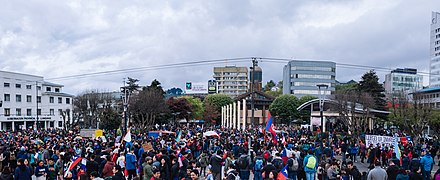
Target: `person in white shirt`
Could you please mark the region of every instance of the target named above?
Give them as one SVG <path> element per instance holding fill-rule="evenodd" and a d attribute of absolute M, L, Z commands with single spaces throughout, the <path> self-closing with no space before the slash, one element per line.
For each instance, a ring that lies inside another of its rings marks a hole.
<path fill-rule="evenodd" d="M 120 156 L 117 158 L 116 165 L 122 166 L 120 167 L 122 168 L 120 169 L 125 170 L 125 153 L 120 153 Z"/>

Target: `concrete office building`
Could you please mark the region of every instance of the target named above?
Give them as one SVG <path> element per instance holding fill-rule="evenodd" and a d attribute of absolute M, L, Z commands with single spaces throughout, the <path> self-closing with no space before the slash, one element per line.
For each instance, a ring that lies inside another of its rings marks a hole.
<path fill-rule="evenodd" d="M 248 73 L 248 68 L 246 67 L 227 66 L 223 67 L 214 67 L 213 72 L 214 70 L 214 73 L 213 78 L 217 81 L 218 85 L 218 93 L 221 94 L 225 94 L 232 97 L 236 97 L 247 92 L 248 90 L 248 80 L 249 82 Z"/>
<path fill-rule="evenodd" d="M 429 83 L 430 87 L 439 87 L 440 85 L 440 13 L 438 12 L 432 12 L 431 26 L 430 37 L 430 54 L 431 58 L 430 63 L 430 79 Z"/>
<path fill-rule="evenodd" d="M 0 130 L 15 130 L 29 128 L 35 128 L 38 119 L 38 128 L 63 128 L 67 123 L 71 123 L 72 119 L 73 101 L 73 95 L 63 93 L 63 85 L 56 84 L 44 81 L 44 77 L 11 72 L 0 71 L 0 90 L 1 94 L 0 99 L 1 104 L 0 111 Z"/>
<path fill-rule="evenodd" d="M 283 73 L 283 94 L 292 94 L 299 98 L 303 96 L 309 95 L 319 97 L 319 91 L 317 85 L 320 84 L 324 84 L 328 86 L 326 93 L 327 96 L 334 93 L 335 89 L 336 79 L 335 81 L 336 71 L 336 63 L 328 61 L 301 61 L 293 60 L 284 66 Z"/>
<path fill-rule="evenodd" d="M 406 94 L 414 92 L 423 88 L 423 76 L 417 74 L 417 69 L 407 68 L 402 69 L 398 68 L 399 69 L 392 70 L 391 73 L 385 75 L 385 80 L 384 84 L 385 92 L 388 94 L 393 94 L 402 92 Z"/>

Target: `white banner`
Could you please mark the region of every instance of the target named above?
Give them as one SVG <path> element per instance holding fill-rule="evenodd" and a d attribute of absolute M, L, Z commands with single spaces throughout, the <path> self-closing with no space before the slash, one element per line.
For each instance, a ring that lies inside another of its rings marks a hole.
<path fill-rule="evenodd" d="M 373 144 L 374 147 L 376 147 L 378 143 L 379 144 L 383 147 L 387 146 L 389 147 L 393 145 L 394 145 L 394 137 L 390 136 L 386 136 L 372 135 L 367 135 L 365 136 L 366 146 L 368 146 L 371 144 Z"/>

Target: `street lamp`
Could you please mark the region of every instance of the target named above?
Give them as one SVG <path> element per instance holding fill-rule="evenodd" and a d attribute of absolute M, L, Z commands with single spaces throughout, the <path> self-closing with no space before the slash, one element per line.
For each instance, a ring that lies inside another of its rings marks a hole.
<path fill-rule="evenodd" d="M 318 84 L 317 87 L 318 87 L 319 99 L 320 116 L 321 122 L 321 132 L 325 133 L 325 126 L 323 118 L 323 108 L 325 92 L 328 88 L 328 85 L 326 84 Z M 321 93 L 321 88 L 325 88 L 325 91 L 324 89 L 322 96 Z"/>

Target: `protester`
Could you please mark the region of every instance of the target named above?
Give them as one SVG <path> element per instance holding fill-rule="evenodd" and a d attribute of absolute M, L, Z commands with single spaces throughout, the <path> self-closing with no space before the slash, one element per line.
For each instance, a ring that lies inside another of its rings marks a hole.
<path fill-rule="evenodd" d="M 420 163 L 421 168 L 422 166 L 422 171 L 423 179 L 426 180 L 430 180 L 431 178 L 431 173 L 434 163 L 433 159 L 428 150 L 427 152 L 426 150 L 422 152 L 423 157 L 421 158 Z"/>
<path fill-rule="evenodd" d="M 315 175 L 317 171 L 318 163 L 316 158 L 313 154 L 313 152 L 310 148 L 308 151 L 308 154 L 304 159 L 303 165 L 305 173 L 306 173 L 306 179 L 309 180 L 313 180 L 315 179 Z"/>
<path fill-rule="evenodd" d="M 3 167 L 3 170 L 0 176 L 0 180 L 13 180 L 14 178 L 11 172 L 9 167 L 8 166 L 4 166 L 6 167 Z"/>
<path fill-rule="evenodd" d="M 381 167 L 381 163 L 380 161 L 376 161 L 375 164 L 375 168 L 373 169 L 368 173 L 367 180 L 387 180 L 388 178 L 387 172 Z"/>

